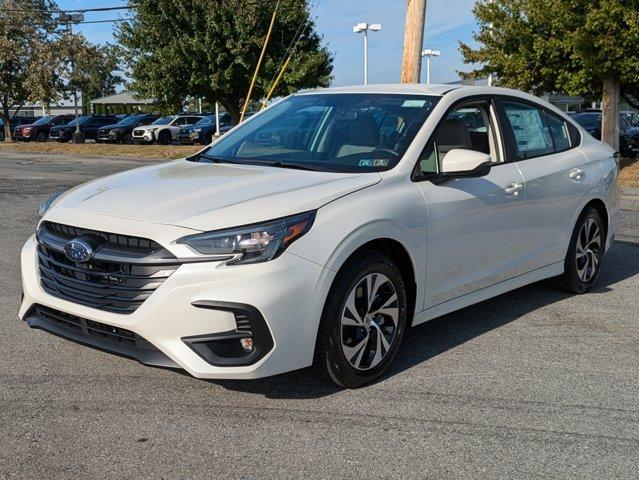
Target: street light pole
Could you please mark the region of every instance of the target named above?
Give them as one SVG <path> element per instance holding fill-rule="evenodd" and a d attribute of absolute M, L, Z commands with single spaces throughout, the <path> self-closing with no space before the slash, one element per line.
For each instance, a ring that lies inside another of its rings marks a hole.
<path fill-rule="evenodd" d="M 353 28 L 353 33 L 364 33 L 364 85 L 368 85 L 368 30 L 377 31 L 381 30 L 381 24 L 370 24 L 364 22 L 356 24 Z"/>
<path fill-rule="evenodd" d="M 84 14 L 80 13 L 76 14 L 63 13 L 59 13 L 58 20 L 59 23 L 66 23 L 68 28 L 70 39 L 72 35 L 72 24 L 82 22 L 84 19 Z M 78 111 L 78 102 L 77 87 L 74 81 L 73 86 L 74 107 L 75 117 L 75 127 L 74 142 L 83 143 L 85 139 L 81 138 L 80 126 L 78 120 L 79 116 Z M 71 75 L 73 75 L 74 69 L 74 60 L 72 52 L 70 61 L 71 65 Z"/>
<path fill-rule="evenodd" d="M 437 50 L 428 49 L 424 49 L 421 54 L 422 57 L 426 57 L 427 61 L 426 83 L 430 85 L 430 61 L 431 57 L 437 57 L 441 55 L 441 52 Z"/>

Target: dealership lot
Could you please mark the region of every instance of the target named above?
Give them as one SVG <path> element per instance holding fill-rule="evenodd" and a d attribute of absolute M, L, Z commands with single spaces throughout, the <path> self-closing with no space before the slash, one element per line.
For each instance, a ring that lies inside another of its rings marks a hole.
<path fill-rule="evenodd" d="M 284 478 L 306 476 L 326 478 L 386 477 L 425 478 L 635 478 L 639 465 L 639 211 L 639 194 L 624 195 L 620 239 L 609 253 L 593 293 L 578 297 L 558 293 L 544 283 L 532 285 L 412 329 L 392 369 L 379 383 L 354 391 L 340 391 L 319 381 L 307 370 L 252 382 L 206 382 L 173 371 L 148 368 L 135 362 L 70 343 L 28 327 L 16 318 L 20 295 L 18 255 L 21 245 L 36 227 L 36 206 L 54 192 L 100 176 L 149 163 L 139 160 L 51 156 L 42 154 L 15 154 L 0 152 L 0 262 L 5 272 L 0 278 L 0 334 L 3 344 L 0 367 L 0 478 L 156 477 L 161 478 Z"/>

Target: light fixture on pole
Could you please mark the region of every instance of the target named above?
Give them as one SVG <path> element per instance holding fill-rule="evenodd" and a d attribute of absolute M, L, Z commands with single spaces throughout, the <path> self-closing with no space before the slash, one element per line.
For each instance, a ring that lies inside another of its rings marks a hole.
<path fill-rule="evenodd" d="M 433 57 L 437 57 L 441 55 L 441 52 L 437 50 L 428 49 L 424 49 L 421 54 L 422 57 L 426 57 L 427 59 L 427 79 L 426 83 L 430 85 L 430 58 Z"/>
<path fill-rule="evenodd" d="M 368 85 L 368 31 L 377 31 L 381 30 L 381 24 L 370 24 L 363 22 L 357 24 L 353 26 L 353 33 L 364 33 L 364 85 Z"/>

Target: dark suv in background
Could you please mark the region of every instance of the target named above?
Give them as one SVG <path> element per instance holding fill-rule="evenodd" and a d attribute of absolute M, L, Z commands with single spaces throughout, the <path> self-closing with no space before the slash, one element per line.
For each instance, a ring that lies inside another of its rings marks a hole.
<path fill-rule="evenodd" d="M 80 127 L 80 132 L 84 134 L 86 139 L 96 139 L 98 130 L 100 127 L 118 122 L 118 118 L 114 116 L 94 115 L 79 116 L 77 122 Z M 67 142 L 71 140 L 76 128 L 76 121 L 75 119 L 64 125 L 55 126 L 50 129 L 49 135 L 49 139 L 61 142 Z"/>
<path fill-rule="evenodd" d="M 74 115 L 49 115 L 40 118 L 32 123 L 27 124 L 16 127 L 14 131 L 14 139 L 21 141 L 33 141 L 45 142 L 47 139 L 51 128 L 55 126 L 66 124 L 74 119 Z"/>
<path fill-rule="evenodd" d="M 639 138 L 637 138 L 637 146 L 632 147 L 635 141 L 632 134 L 632 127 L 625 115 L 619 115 L 619 152 L 624 157 L 629 157 L 634 155 L 633 151 L 639 151 Z M 601 140 L 602 126 L 602 113 L 598 111 L 590 111 L 586 112 L 572 114 L 572 118 L 593 136 L 596 140 Z"/>
<path fill-rule="evenodd" d="M 130 115 L 111 125 L 104 126 L 99 128 L 97 133 L 96 142 L 101 143 L 120 143 L 131 144 L 133 143 L 132 132 L 135 127 L 145 125 L 149 125 L 161 116 L 148 114 L 139 114 L 137 115 Z"/>
<path fill-rule="evenodd" d="M 216 131 L 216 121 L 215 116 L 206 116 L 193 125 L 186 126 L 181 128 L 178 134 L 178 141 L 183 144 L 191 144 L 198 143 L 202 145 L 206 145 L 211 144 Z M 226 112 L 220 113 L 220 134 L 223 134 L 232 128 L 230 121 L 230 115 Z"/>

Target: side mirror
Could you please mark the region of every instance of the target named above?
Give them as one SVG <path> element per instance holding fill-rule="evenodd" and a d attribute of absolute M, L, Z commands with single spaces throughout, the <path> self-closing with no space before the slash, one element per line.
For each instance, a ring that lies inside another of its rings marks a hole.
<path fill-rule="evenodd" d="M 442 160 L 441 175 L 449 177 L 479 177 L 487 175 L 491 169 L 492 161 L 490 155 L 472 150 L 462 149 L 453 149 L 446 153 Z"/>

